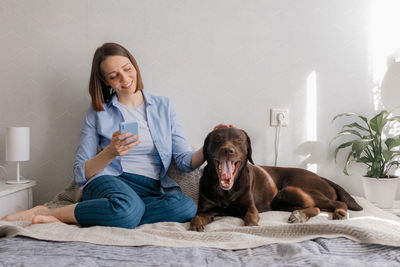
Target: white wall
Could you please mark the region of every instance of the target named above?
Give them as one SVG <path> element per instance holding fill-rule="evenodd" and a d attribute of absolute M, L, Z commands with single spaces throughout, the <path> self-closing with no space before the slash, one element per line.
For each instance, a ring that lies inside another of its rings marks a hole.
<path fill-rule="evenodd" d="M 24 125 L 32 127 L 31 161 L 22 164 L 22 175 L 36 180 L 38 184 L 34 190 L 34 204 L 42 203 L 50 199 L 69 182 L 72 176 L 72 164 L 84 114 L 90 102 L 87 90 L 92 55 L 97 47 L 106 41 L 120 42 L 136 56 L 143 75 L 145 89 L 155 95 L 169 95 L 177 111 L 187 137 L 194 146 L 200 147 L 207 133 L 218 123 L 231 123 L 249 132 L 253 146 L 253 158 L 257 163 L 273 165 L 275 128 L 269 127 L 269 109 L 274 107 L 290 109 L 290 125 L 282 130 L 278 165 L 306 167 L 307 154 L 313 151 L 310 161 L 317 161 L 319 173 L 336 181 L 354 194 L 363 195 L 359 178 L 345 176 L 341 173 L 342 165 L 335 165 L 331 156 L 332 148 L 328 148 L 329 141 L 341 127 L 340 123 L 330 123 L 333 116 L 339 113 L 353 111 L 370 115 L 374 112 L 373 50 L 371 33 L 374 1 L 263 0 L 153 1 L 136 0 L 116 1 L 97 0 L 51 1 L 4 1 L 0 1 L 0 76 L 2 80 L 0 106 L 0 140 L 4 140 L 5 127 L 15 125 Z M 307 114 L 307 78 L 315 70 L 317 96 L 316 115 L 317 142 L 310 143 L 306 132 L 309 128 Z M 0 164 L 4 164 L 12 175 L 15 164 L 5 162 L 4 142 L 0 142 Z M 392 34 L 398 34 L 399 24 L 394 24 Z"/>

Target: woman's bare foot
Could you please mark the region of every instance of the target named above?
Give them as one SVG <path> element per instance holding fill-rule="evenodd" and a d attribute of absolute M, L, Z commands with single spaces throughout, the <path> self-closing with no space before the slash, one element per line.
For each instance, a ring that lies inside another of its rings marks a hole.
<path fill-rule="evenodd" d="M 49 209 L 45 206 L 37 206 L 33 208 L 28 210 L 23 211 L 10 214 L 2 218 L 1 220 L 12 221 L 27 221 L 32 222 L 33 218 L 38 215 L 48 215 L 49 213 Z"/>
<path fill-rule="evenodd" d="M 36 215 L 32 220 L 32 224 L 41 224 L 48 223 L 61 222 L 56 217 L 48 215 Z"/>

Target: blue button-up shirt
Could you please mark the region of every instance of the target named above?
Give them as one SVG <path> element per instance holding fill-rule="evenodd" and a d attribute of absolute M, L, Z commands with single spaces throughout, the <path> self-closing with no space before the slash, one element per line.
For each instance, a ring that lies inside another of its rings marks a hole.
<path fill-rule="evenodd" d="M 146 112 L 149 129 L 153 139 L 154 144 L 161 159 L 162 165 L 160 173 L 160 181 L 162 189 L 167 192 L 176 191 L 180 191 L 179 186 L 171 179 L 166 174 L 173 156 L 178 167 L 183 171 L 188 172 L 192 171 L 191 162 L 192 156 L 194 152 L 185 138 L 183 134 L 183 129 L 179 123 L 174 109 L 168 98 L 150 95 L 143 90 L 146 108 Z M 82 188 L 89 182 L 98 177 L 104 175 L 110 175 L 117 176 L 122 173 L 121 157 L 117 156 L 113 161 L 100 172 L 94 176 L 89 181 L 85 177 L 85 162 L 96 155 L 98 147 L 102 150 L 109 145 L 113 133 L 119 130 L 119 124 L 124 120 L 120 111 L 117 106 L 118 100 L 116 94 L 109 103 L 103 105 L 104 111 L 94 111 L 92 107 L 89 107 L 81 130 L 80 141 L 77 151 L 73 167 L 75 182 Z"/>

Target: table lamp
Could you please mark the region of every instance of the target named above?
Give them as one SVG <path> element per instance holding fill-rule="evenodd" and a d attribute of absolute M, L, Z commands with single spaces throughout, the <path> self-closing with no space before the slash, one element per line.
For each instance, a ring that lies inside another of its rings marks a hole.
<path fill-rule="evenodd" d="M 17 162 L 17 175 L 16 180 L 10 180 L 5 182 L 8 184 L 17 184 L 28 183 L 30 180 L 20 180 L 20 169 L 19 162 L 24 161 L 28 161 L 30 158 L 30 127 L 8 127 L 6 130 L 6 161 Z"/>

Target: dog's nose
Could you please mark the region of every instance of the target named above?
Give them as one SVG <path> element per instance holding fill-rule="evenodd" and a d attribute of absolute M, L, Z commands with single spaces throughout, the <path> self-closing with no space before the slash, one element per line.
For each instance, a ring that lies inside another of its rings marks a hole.
<path fill-rule="evenodd" d="M 232 155 L 235 151 L 235 149 L 231 147 L 225 147 L 224 149 L 223 147 L 223 152 L 228 155 Z"/>

